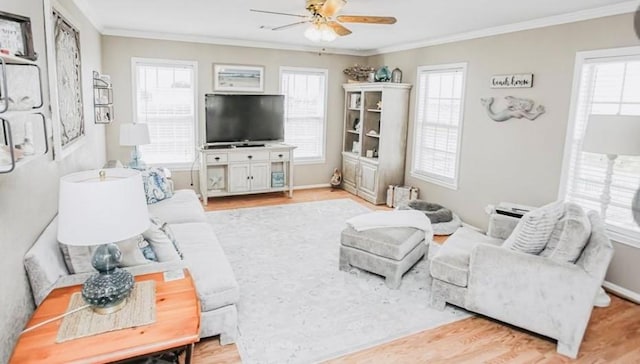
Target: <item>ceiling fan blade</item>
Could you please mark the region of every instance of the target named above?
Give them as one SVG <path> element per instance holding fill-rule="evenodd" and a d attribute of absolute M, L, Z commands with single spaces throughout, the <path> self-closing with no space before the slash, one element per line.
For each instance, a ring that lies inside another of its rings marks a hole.
<path fill-rule="evenodd" d="M 394 17 L 390 17 L 368 16 L 359 16 L 345 15 L 341 15 L 336 18 L 338 21 L 348 23 L 357 23 L 380 24 L 395 24 L 398 20 Z"/>
<path fill-rule="evenodd" d="M 281 15 L 298 17 L 302 18 L 306 18 L 309 17 L 305 15 L 293 14 L 285 13 L 269 11 L 253 9 L 250 9 L 251 12 L 263 13 L 270 14 Z"/>
<path fill-rule="evenodd" d="M 277 31 L 286 29 L 297 26 L 303 24 L 308 23 L 310 22 L 306 20 L 304 21 L 298 22 L 281 26 L 276 27 L 271 29 L 272 30 Z"/>
<path fill-rule="evenodd" d="M 321 15 L 325 17 L 330 17 L 337 13 L 346 3 L 346 0 L 326 0 L 318 12 Z"/>
<path fill-rule="evenodd" d="M 353 32 L 342 25 L 334 21 L 329 21 L 331 22 L 327 22 L 327 25 L 332 28 L 334 32 L 340 36 L 344 36 L 348 35 L 352 33 Z"/>

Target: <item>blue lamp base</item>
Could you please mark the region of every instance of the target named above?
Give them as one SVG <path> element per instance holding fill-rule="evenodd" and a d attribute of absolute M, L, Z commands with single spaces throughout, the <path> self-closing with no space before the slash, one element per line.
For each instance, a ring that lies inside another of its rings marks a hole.
<path fill-rule="evenodd" d="M 147 168 L 146 163 L 142 161 L 137 145 L 132 152 L 131 155 L 131 160 L 128 165 L 130 168 L 138 170 L 144 170 Z"/>

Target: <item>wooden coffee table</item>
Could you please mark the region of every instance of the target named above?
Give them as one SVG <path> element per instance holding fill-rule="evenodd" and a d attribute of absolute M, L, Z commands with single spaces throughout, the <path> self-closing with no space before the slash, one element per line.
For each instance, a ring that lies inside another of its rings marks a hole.
<path fill-rule="evenodd" d="M 154 273 L 135 277 L 136 282 L 152 280 L 156 281 L 156 322 L 150 325 L 114 331 L 56 344 L 56 336 L 62 320 L 58 320 L 22 334 L 19 338 L 9 363 L 101 363 L 114 362 L 178 348 L 187 347 L 187 364 L 190 360 L 194 343 L 199 342 L 200 318 L 200 308 L 193 281 L 189 272 L 185 269 L 185 278 L 167 282 L 164 281 L 163 273 Z M 26 326 L 29 327 L 64 313 L 68 306 L 72 294 L 81 290 L 81 285 L 54 289 L 36 310 Z"/>

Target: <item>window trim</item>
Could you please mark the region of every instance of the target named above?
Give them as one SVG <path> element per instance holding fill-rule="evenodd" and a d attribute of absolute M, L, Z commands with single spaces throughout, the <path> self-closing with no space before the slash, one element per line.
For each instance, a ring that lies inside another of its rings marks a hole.
<path fill-rule="evenodd" d="M 324 76 L 324 110 L 323 125 L 322 146 L 321 150 L 323 154 L 318 158 L 302 158 L 296 157 L 294 151 L 294 165 L 304 165 L 325 164 L 326 162 L 327 149 L 328 111 L 328 100 L 329 92 L 328 94 L 329 84 L 329 70 L 324 68 L 295 67 L 291 66 L 279 66 L 279 76 L 278 80 L 279 86 L 279 93 L 284 95 L 282 87 L 282 77 L 284 72 L 295 72 L 322 73 Z"/>
<path fill-rule="evenodd" d="M 131 76 L 132 122 L 137 122 L 137 85 L 136 68 L 137 64 L 142 63 L 157 65 L 173 66 L 178 65 L 191 66 L 193 70 L 194 108 L 194 161 L 179 163 L 146 163 L 151 167 L 164 167 L 173 170 L 178 171 L 199 170 L 199 163 L 197 163 L 199 156 L 199 152 L 198 145 L 202 144 L 199 139 L 200 131 L 198 100 L 199 91 L 198 84 L 198 61 L 177 60 L 153 58 L 131 57 Z"/>
<path fill-rule="evenodd" d="M 634 46 L 632 47 L 627 47 L 577 52 L 575 60 L 569 115 L 566 132 L 562 164 L 560 183 L 558 190 L 558 200 L 566 200 L 567 187 L 569 178 L 569 169 L 571 162 L 571 153 L 573 138 L 575 131 L 575 124 L 578 108 L 580 86 L 580 82 L 584 65 L 599 59 L 612 58 L 618 58 L 622 59 L 640 55 L 640 46 Z M 610 238 L 616 242 L 636 248 L 640 248 L 640 240 L 634 237 L 629 231 L 611 225 L 604 222 L 606 231 Z"/>
<path fill-rule="evenodd" d="M 466 96 L 467 66 L 468 62 L 453 63 L 421 66 L 417 67 L 416 84 L 416 89 L 413 132 L 413 143 L 411 155 L 411 168 L 410 175 L 414 178 L 456 191 L 458 190 L 459 184 L 463 132 L 464 126 L 464 115 Z M 460 123 L 458 127 L 458 135 L 456 155 L 456 165 L 453 179 L 449 179 L 432 173 L 416 170 L 416 161 L 415 154 L 418 146 L 419 128 L 418 116 L 420 111 L 418 106 L 420 103 L 420 77 L 423 71 L 445 71 L 447 70 L 461 70 L 463 74 L 463 78 L 461 88 L 462 91 L 460 101 Z"/>

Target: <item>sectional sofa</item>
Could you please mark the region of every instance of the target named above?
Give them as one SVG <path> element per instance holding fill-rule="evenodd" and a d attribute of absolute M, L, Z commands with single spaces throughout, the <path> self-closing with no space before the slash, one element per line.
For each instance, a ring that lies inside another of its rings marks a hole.
<path fill-rule="evenodd" d="M 188 268 L 194 280 L 201 307 L 201 338 L 220 334 L 221 345 L 235 342 L 237 331 L 237 303 L 239 299 L 239 288 L 230 265 L 211 227 L 207 222 L 204 211 L 194 191 L 190 190 L 179 190 L 174 192 L 173 197 L 149 206 L 150 215 L 168 223 L 183 254 L 183 260 L 178 262 L 153 263 L 127 268 L 134 275 L 184 268 Z M 68 270 L 57 240 L 57 218 L 54 218 L 25 256 L 24 263 L 30 282 L 35 304 L 39 305 L 53 288 L 83 283 L 91 273 L 70 274 Z"/>

